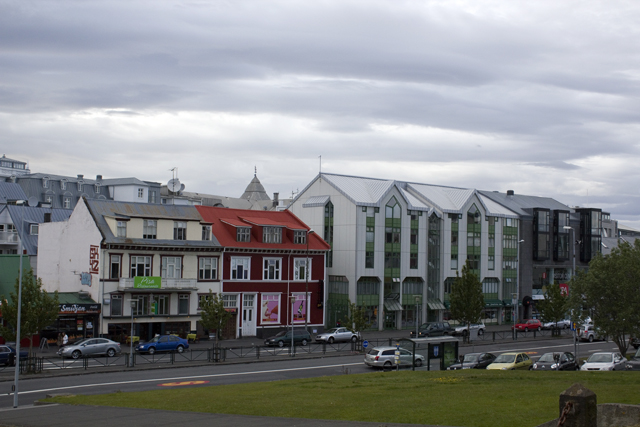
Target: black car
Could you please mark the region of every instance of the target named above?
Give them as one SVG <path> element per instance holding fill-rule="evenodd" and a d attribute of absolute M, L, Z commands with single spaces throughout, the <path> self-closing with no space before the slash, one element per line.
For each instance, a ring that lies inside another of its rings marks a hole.
<path fill-rule="evenodd" d="M 291 344 L 292 340 L 292 332 L 289 328 L 289 330 L 282 331 L 275 335 L 266 339 L 264 343 L 267 346 L 276 346 L 283 347 Z M 308 331 L 302 329 L 300 330 L 294 330 L 293 337 L 294 345 L 299 345 L 306 346 L 311 340 L 311 336 Z"/>
<path fill-rule="evenodd" d="M 557 353 L 550 352 L 542 355 L 532 366 L 531 370 L 578 370 L 579 368 L 578 362 L 573 354 L 569 352 Z"/>
<path fill-rule="evenodd" d="M 16 351 L 14 347 L 8 345 L 2 344 L 4 345 L 0 345 L 0 363 L 9 366 L 15 366 L 15 361 Z M 28 351 L 20 351 L 20 360 L 26 360 L 28 357 Z"/>
<path fill-rule="evenodd" d="M 475 369 L 485 369 L 489 364 L 493 363 L 496 358 L 495 354 L 487 353 L 471 353 L 464 355 L 460 362 L 453 364 L 446 369 L 448 370 Z"/>
<path fill-rule="evenodd" d="M 626 370 L 639 370 L 640 372 L 640 349 L 638 349 L 636 353 L 631 358 L 631 359 L 626 362 L 625 365 Z"/>
<path fill-rule="evenodd" d="M 453 330 L 448 322 L 431 322 L 420 325 L 418 329 L 418 338 L 433 337 L 438 336 L 449 335 L 453 335 Z M 416 331 L 412 330 L 410 333 L 411 338 L 416 338 Z"/>

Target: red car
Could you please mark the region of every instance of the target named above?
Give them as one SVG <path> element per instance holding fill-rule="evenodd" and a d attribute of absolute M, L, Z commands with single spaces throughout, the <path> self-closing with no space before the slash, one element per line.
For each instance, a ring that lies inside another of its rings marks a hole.
<path fill-rule="evenodd" d="M 540 330 L 542 326 L 540 320 L 536 319 L 530 319 L 516 324 L 510 328 L 513 330 L 514 328 L 519 331 L 523 331 L 527 332 L 531 330 Z"/>

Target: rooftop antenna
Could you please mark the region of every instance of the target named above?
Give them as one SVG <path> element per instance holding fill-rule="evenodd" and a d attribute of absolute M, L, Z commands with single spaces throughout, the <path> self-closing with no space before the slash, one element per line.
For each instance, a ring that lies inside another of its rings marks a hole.
<path fill-rule="evenodd" d="M 176 178 L 178 168 L 176 167 L 175 167 L 169 170 L 173 172 L 173 177 L 167 184 L 167 188 L 173 193 L 177 194 L 182 191 L 185 187 L 183 183 L 182 185 L 177 177 Z"/>

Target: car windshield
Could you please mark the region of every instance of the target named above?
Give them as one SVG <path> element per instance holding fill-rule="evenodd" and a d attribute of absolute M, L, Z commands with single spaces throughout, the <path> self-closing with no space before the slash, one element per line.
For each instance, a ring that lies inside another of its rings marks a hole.
<path fill-rule="evenodd" d="M 464 356 L 463 363 L 473 363 L 477 362 L 478 358 L 478 354 L 468 354 Z"/>
<path fill-rule="evenodd" d="M 90 340 L 86 339 L 82 339 L 84 340 L 80 340 L 73 343 L 72 345 L 80 345 L 85 344 Z"/>
<path fill-rule="evenodd" d="M 282 331 L 278 333 L 274 336 L 277 337 L 281 337 L 286 335 L 287 331 Z"/>
<path fill-rule="evenodd" d="M 600 353 L 596 353 L 592 355 L 588 358 L 587 362 L 592 363 L 605 363 L 612 362 L 613 357 L 612 354 Z"/>
<path fill-rule="evenodd" d="M 159 338 L 157 335 L 156 337 L 155 337 L 148 342 L 150 343 L 154 343 L 158 342 Z"/>
<path fill-rule="evenodd" d="M 373 355 L 378 355 L 378 354 L 380 350 L 378 349 L 373 349 L 369 350 L 368 354 Z"/>
<path fill-rule="evenodd" d="M 551 363 L 555 362 L 553 353 L 546 353 L 538 359 L 538 362 L 544 362 Z"/>
<path fill-rule="evenodd" d="M 499 355 L 495 360 L 495 363 L 513 363 L 515 359 L 515 355 L 513 354 L 501 354 L 503 355 Z"/>
<path fill-rule="evenodd" d="M 333 328 L 328 330 L 324 333 L 329 334 L 336 333 L 338 330 L 338 328 Z"/>

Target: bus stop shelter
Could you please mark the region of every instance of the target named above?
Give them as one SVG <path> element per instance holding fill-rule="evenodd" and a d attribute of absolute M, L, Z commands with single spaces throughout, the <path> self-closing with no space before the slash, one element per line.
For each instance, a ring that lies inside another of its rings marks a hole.
<path fill-rule="evenodd" d="M 397 340 L 397 346 L 411 352 L 413 356 L 412 370 L 415 370 L 415 355 L 418 354 L 425 357 L 427 370 L 431 370 L 432 365 L 438 364 L 440 370 L 444 370 L 458 360 L 459 342 L 457 338 L 449 336 L 443 336 L 439 337 L 419 338 L 404 338 Z"/>

